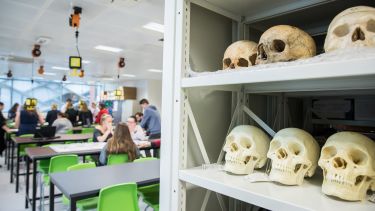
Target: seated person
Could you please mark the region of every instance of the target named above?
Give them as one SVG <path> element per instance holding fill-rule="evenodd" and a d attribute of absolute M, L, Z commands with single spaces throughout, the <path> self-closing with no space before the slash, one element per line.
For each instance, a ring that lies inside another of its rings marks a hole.
<path fill-rule="evenodd" d="M 107 142 L 112 136 L 113 131 L 112 122 L 113 120 L 111 116 L 107 114 L 103 114 L 105 115 L 102 115 L 100 121 L 100 125 L 96 126 L 94 131 L 93 138 L 93 142 Z"/>
<path fill-rule="evenodd" d="M 119 123 L 116 128 L 114 132 L 114 136 L 108 140 L 108 142 L 102 150 L 100 154 L 99 161 L 100 165 L 106 165 L 108 156 L 110 154 L 127 154 L 129 162 L 131 162 L 139 157 L 139 152 L 131 137 L 128 126 L 124 123 Z"/>
<path fill-rule="evenodd" d="M 74 127 L 73 126 L 71 122 L 67 117 L 65 113 L 59 112 L 57 115 L 57 119 L 53 122 L 52 126 L 56 127 L 56 134 L 65 134 L 70 130 Z"/>
<path fill-rule="evenodd" d="M 129 129 L 130 133 L 134 143 L 138 146 L 144 141 L 148 140 L 147 139 L 143 130 L 139 125 L 137 125 L 136 117 L 134 116 L 130 116 L 127 120 L 127 125 Z"/>

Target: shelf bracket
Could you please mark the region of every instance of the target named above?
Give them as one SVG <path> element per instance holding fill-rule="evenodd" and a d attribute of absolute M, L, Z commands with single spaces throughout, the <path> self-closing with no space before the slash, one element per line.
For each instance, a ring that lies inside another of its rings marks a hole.
<path fill-rule="evenodd" d="M 200 133 L 194 116 L 189 102 L 188 99 L 186 103 L 186 108 L 188 116 L 190 122 L 195 136 L 200 150 L 204 160 L 205 164 L 210 164 L 210 161 L 206 150 Z"/>
<path fill-rule="evenodd" d="M 262 120 L 246 106 L 244 104 L 243 107 L 242 106 L 244 112 L 249 115 L 250 119 L 251 118 L 258 124 L 272 137 L 276 134 L 274 130 L 271 128 Z"/>

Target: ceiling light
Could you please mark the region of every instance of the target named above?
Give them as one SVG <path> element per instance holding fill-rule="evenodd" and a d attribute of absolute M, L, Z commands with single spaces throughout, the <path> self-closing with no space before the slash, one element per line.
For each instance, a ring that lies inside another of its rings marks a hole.
<path fill-rule="evenodd" d="M 124 50 L 119 48 L 107 46 L 101 45 L 99 45 L 93 48 L 96 48 L 94 49 L 106 51 L 115 52 L 115 53 L 123 51 Z"/>
<path fill-rule="evenodd" d="M 102 80 L 111 81 L 115 80 L 113 79 L 115 78 L 102 78 Z"/>
<path fill-rule="evenodd" d="M 122 76 L 127 77 L 137 77 L 135 75 L 131 74 L 122 74 Z"/>
<path fill-rule="evenodd" d="M 164 33 L 164 25 L 158 23 L 152 22 L 150 22 L 143 26 L 143 28 L 144 28 L 155 31 L 159 32 Z"/>
<path fill-rule="evenodd" d="M 48 72 L 44 72 L 43 75 L 48 75 L 52 76 L 56 75 L 56 73 Z"/>
<path fill-rule="evenodd" d="M 82 60 L 83 65 L 84 64 L 87 64 L 92 63 L 90 61 L 86 60 Z"/>
<path fill-rule="evenodd" d="M 162 73 L 162 70 L 156 69 L 148 69 L 149 73 L 150 72 Z"/>
<path fill-rule="evenodd" d="M 70 70 L 70 69 L 66 67 L 53 66 L 50 68 L 54 69 L 59 70 Z"/>

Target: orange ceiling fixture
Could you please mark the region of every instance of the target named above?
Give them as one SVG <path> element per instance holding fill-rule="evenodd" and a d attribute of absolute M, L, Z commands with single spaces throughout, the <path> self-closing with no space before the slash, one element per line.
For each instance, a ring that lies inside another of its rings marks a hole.
<path fill-rule="evenodd" d="M 45 74 L 44 73 L 44 67 L 45 66 L 41 65 L 38 70 L 38 73 L 41 75 Z"/>

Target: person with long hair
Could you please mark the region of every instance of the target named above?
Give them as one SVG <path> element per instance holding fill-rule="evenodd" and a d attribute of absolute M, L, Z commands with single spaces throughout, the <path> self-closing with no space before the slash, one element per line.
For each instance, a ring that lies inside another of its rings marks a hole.
<path fill-rule="evenodd" d="M 8 115 L 8 119 L 14 121 L 16 116 L 16 114 L 18 110 L 19 106 L 19 103 L 15 103 L 11 108 L 10 110 L 9 108 Z"/>
<path fill-rule="evenodd" d="M 37 111 L 35 107 L 29 108 L 25 102 L 23 109 L 20 111 L 16 113 L 15 124 L 15 128 L 18 128 L 18 131 L 17 135 L 19 136 L 25 134 L 34 134 L 38 123 L 43 124 L 44 124 L 44 120 L 41 114 Z"/>
<path fill-rule="evenodd" d="M 99 161 L 101 165 L 106 165 L 107 161 L 107 158 L 109 154 L 127 154 L 128 158 L 128 162 L 129 160 L 131 162 L 139 157 L 139 152 L 131 137 L 130 132 L 128 126 L 124 123 L 119 123 L 115 129 L 114 134 L 112 138 L 108 140 L 108 142 L 104 148 L 102 150 L 100 154 Z"/>
<path fill-rule="evenodd" d="M 93 117 L 92 113 L 88 108 L 87 104 L 84 102 L 82 102 L 80 108 L 79 113 L 78 111 L 79 122 L 83 123 L 81 124 L 84 125 L 91 125 L 93 121 Z"/>

